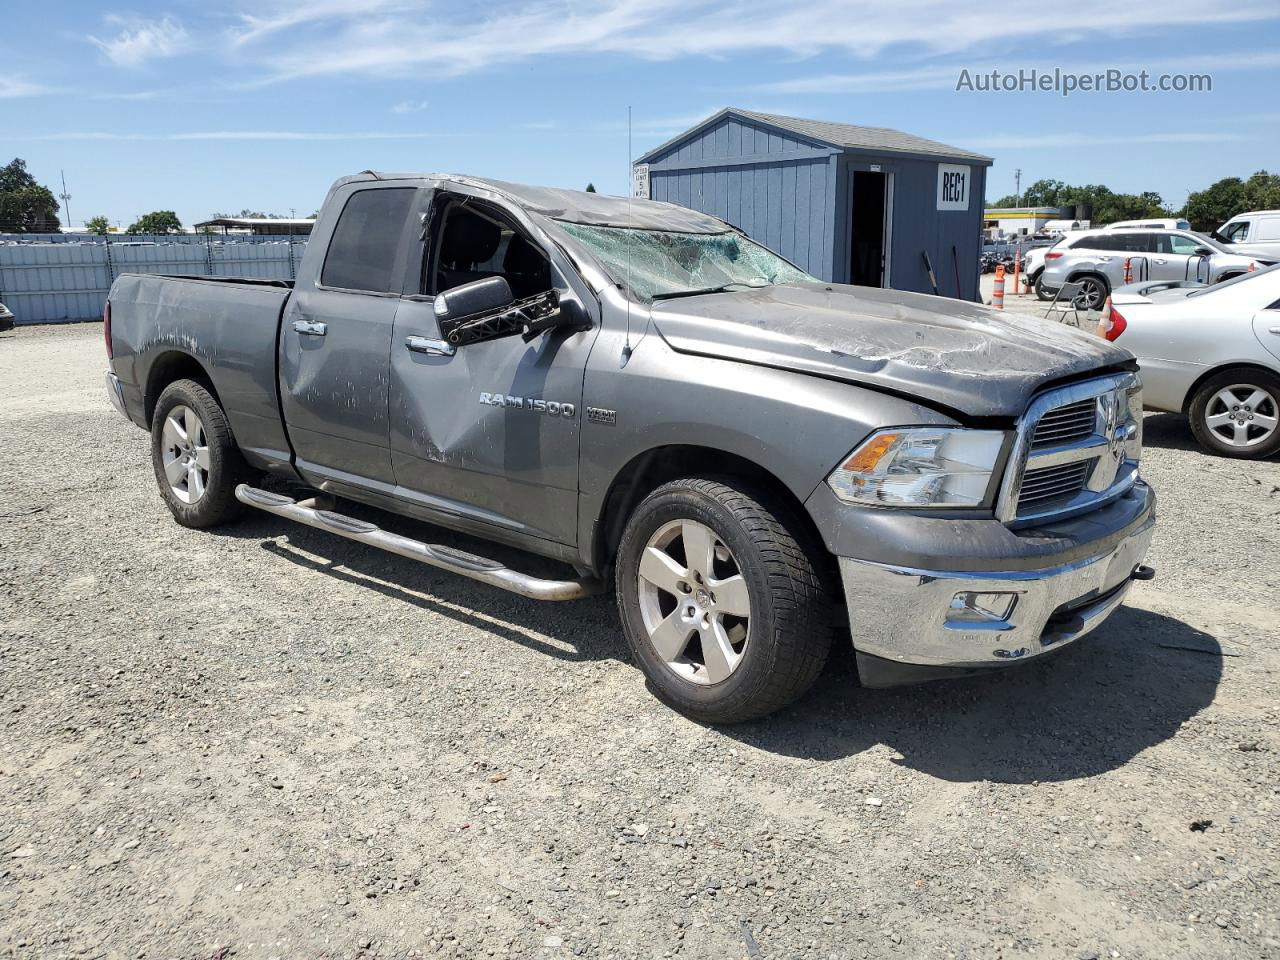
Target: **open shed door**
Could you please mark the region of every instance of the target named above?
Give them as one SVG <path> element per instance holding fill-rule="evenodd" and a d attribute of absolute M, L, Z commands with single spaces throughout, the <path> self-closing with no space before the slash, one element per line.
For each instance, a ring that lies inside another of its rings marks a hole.
<path fill-rule="evenodd" d="M 880 288 L 888 286 L 892 192 L 892 175 L 875 170 L 863 171 L 852 171 L 849 283 Z"/>

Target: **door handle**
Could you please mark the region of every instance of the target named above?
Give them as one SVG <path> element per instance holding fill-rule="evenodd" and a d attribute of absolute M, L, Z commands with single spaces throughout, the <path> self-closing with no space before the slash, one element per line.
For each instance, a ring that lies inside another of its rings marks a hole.
<path fill-rule="evenodd" d="M 323 322 L 304 320 L 296 320 L 293 324 L 294 331 L 302 335 L 311 336 L 325 336 L 327 331 L 327 325 Z"/>
<path fill-rule="evenodd" d="M 417 336 L 407 336 L 404 344 L 411 352 L 420 353 L 428 356 L 445 357 L 454 356 L 456 351 L 453 345 L 443 340 Z"/>
<path fill-rule="evenodd" d="M 1269 329 L 1269 333 L 1275 335 L 1280 336 L 1280 326 L 1274 326 Z"/>
<path fill-rule="evenodd" d="M 1156 259 L 1153 261 L 1157 264 L 1166 264 L 1168 261 L 1164 259 Z"/>

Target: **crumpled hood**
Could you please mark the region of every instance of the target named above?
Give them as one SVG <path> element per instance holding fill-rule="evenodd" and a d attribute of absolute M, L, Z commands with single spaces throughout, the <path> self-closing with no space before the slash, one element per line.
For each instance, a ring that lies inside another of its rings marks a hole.
<path fill-rule="evenodd" d="M 801 284 L 713 294 L 654 302 L 652 317 L 659 332 L 674 350 L 805 372 L 889 390 L 976 416 L 1020 416 L 1032 395 L 1047 382 L 1131 361 L 1128 351 L 1060 322 L 1004 313 L 975 303 L 899 291 L 831 284 Z"/>

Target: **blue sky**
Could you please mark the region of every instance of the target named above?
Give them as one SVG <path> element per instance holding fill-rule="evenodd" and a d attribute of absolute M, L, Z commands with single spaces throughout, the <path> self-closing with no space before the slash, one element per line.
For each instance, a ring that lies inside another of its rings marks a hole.
<path fill-rule="evenodd" d="M 537 0 L 479 5 L 442 0 L 184 0 L 123 3 L 77 0 L 5 0 L 0 34 L 0 162 L 21 155 L 38 178 L 54 187 L 65 169 L 75 223 L 98 213 L 125 224 L 144 211 L 171 207 L 188 224 L 220 210 L 311 214 L 335 177 L 364 169 L 449 171 L 620 193 L 628 187 L 627 106 L 634 107 L 633 157 L 726 105 L 899 129 L 994 156 L 989 199 L 1014 191 L 1014 169 L 1022 168 L 1024 185 L 1044 176 L 1127 191 L 1155 190 L 1174 204 L 1219 177 L 1280 169 L 1280 4 L 1272 0 L 1177 0 L 1125 5 L 1106 0 L 1050 4 L 977 5 L 925 0 L 888 3 L 667 0 Z M 960 71 L 1021 68 L 1211 73 L 1210 93 L 979 93 L 954 90 Z"/>

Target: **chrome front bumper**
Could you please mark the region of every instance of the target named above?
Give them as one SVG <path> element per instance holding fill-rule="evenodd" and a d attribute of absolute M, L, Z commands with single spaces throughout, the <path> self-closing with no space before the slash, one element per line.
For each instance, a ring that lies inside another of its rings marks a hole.
<path fill-rule="evenodd" d="M 1154 526 L 1154 516 L 1108 552 L 1052 568 L 1021 572 L 968 572 L 913 569 L 843 557 L 839 560 L 854 646 L 858 652 L 903 664 L 955 667 L 1003 666 L 1060 648 L 1097 628 L 1121 602 L 1147 551 Z M 984 614 L 963 602 L 970 593 L 994 598 L 981 605 L 995 610 Z"/>

